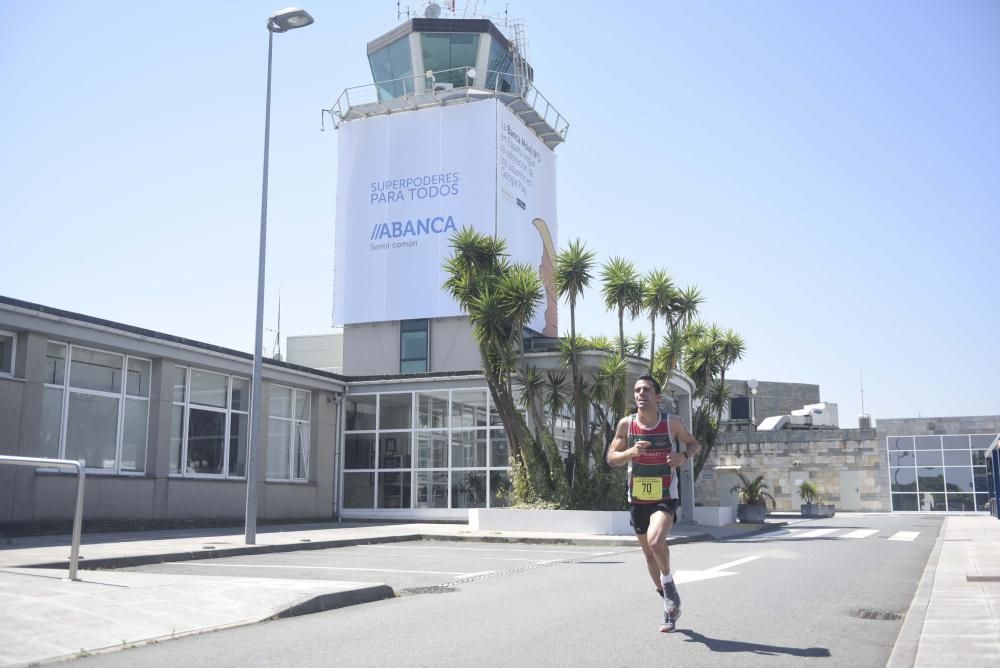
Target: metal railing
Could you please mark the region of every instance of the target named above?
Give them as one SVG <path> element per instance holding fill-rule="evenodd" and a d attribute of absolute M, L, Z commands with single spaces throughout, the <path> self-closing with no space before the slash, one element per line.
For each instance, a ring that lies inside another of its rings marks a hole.
<path fill-rule="evenodd" d="M 485 70 L 481 71 L 466 66 L 345 88 L 330 108 L 321 110 L 321 128 L 324 124 L 325 116 L 329 115 L 335 128 L 350 118 L 351 112 L 359 107 L 371 107 L 383 113 L 419 108 L 440 99 L 446 95 L 451 100 L 456 93 L 470 97 L 470 93 L 488 94 L 498 98 L 519 98 L 529 105 L 564 141 L 568 130 L 568 122 L 527 78 L 510 72 Z M 510 90 L 503 90 L 504 82 L 512 85 Z M 385 91 L 399 91 L 399 94 L 386 95 Z M 454 85 L 455 81 L 467 85 Z M 372 115 L 365 112 L 362 116 Z"/>
<path fill-rule="evenodd" d="M 78 580 L 77 573 L 82 526 L 82 521 L 85 477 L 85 461 L 68 460 L 0 455 L 0 464 L 6 464 L 35 467 L 53 467 L 62 469 L 71 468 L 75 469 L 78 476 L 77 493 L 74 516 L 69 571 L 69 579 L 74 581 Z"/>

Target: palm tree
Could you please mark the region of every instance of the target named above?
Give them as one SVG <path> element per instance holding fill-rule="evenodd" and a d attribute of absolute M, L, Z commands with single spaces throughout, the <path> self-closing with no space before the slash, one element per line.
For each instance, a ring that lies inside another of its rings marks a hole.
<path fill-rule="evenodd" d="M 647 345 L 646 335 L 642 332 L 637 332 L 634 336 L 626 340 L 626 349 L 631 356 L 642 358 L 645 354 Z"/>
<path fill-rule="evenodd" d="M 732 329 L 728 329 L 716 342 L 717 349 L 718 369 L 719 378 L 712 390 L 714 396 L 710 396 L 710 403 L 715 411 L 715 424 L 718 429 L 721 425 L 721 418 L 724 407 L 728 405 L 731 393 L 725 383 L 725 373 L 734 363 L 742 358 L 745 352 L 745 343 L 742 337 Z"/>
<path fill-rule="evenodd" d="M 522 369 L 524 365 L 523 331 L 530 321 L 544 297 L 544 285 L 534 268 L 526 264 L 518 263 L 510 265 L 499 285 L 499 296 L 501 309 L 510 318 L 519 353 Z"/>
<path fill-rule="evenodd" d="M 695 477 L 699 475 L 714 446 L 716 433 L 721 423 L 721 415 L 731 395 L 724 383 L 727 370 L 745 354 L 745 342 L 733 329 L 723 331 L 716 323 L 709 326 L 697 321 L 687 327 L 687 352 L 684 363 L 686 373 L 696 383 L 695 395 L 702 400 L 701 413 L 695 421 L 695 436 L 703 446 L 695 460 Z"/>
<path fill-rule="evenodd" d="M 555 441 L 556 425 L 559 416 L 568 403 L 568 397 L 565 386 L 566 376 L 565 371 L 548 370 L 543 382 L 544 392 L 544 403 L 548 413 L 551 438 Z"/>
<path fill-rule="evenodd" d="M 650 374 L 653 374 L 654 359 L 656 351 L 656 321 L 661 317 L 668 316 L 672 304 L 676 302 L 676 291 L 669 275 L 664 269 L 655 269 L 646 276 L 643 285 L 642 304 L 650 320 L 651 329 L 650 344 Z"/>
<path fill-rule="evenodd" d="M 620 257 L 614 257 L 603 265 L 601 277 L 603 282 L 602 293 L 606 308 L 616 310 L 619 324 L 619 354 L 623 359 L 625 355 L 624 342 L 624 315 L 627 309 L 633 317 L 641 307 L 642 295 L 641 279 L 632 263 Z"/>
<path fill-rule="evenodd" d="M 690 325 L 698 313 L 699 307 L 704 301 L 701 291 L 695 286 L 689 285 L 682 289 L 675 291 L 675 300 L 671 304 L 668 324 L 672 330 L 679 328 L 683 329 Z"/>
<path fill-rule="evenodd" d="M 568 348 L 568 359 L 572 377 L 573 391 L 574 433 L 573 450 L 570 454 L 571 459 L 582 454 L 586 457 L 585 443 L 588 408 L 583 389 L 584 380 L 580 371 L 579 351 L 580 343 L 577 336 L 575 322 L 575 312 L 577 299 L 583 296 L 585 288 L 589 287 L 596 256 L 594 252 L 586 249 L 579 239 L 575 239 L 564 249 L 557 253 L 555 261 L 555 277 L 557 293 L 559 297 L 567 300 L 570 308 L 570 334 Z M 576 468 L 571 466 L 570 471 Z"/>
<path fill-rule="evenodd" d="M 479 346 L 483 370 L 492 398 L 507 432 L 512 468 L 526 472 L 528 487 L 545 496 L 550 491 L 548 476 L 536 442 L 532 439 L 522 416 L 516 409 L 512 379 L 517 371 L 517 353 L 520 349 L 523 325 L 530 320 L 541 301 L 540 280 L 531 281 L 524 268 L 510 263 L 504 241 L 468 228 L 462 228 L 451 237 L 452 255 L 444 264 L 448 276 L 444 286 L 468 315 L 474 338 Z"/>

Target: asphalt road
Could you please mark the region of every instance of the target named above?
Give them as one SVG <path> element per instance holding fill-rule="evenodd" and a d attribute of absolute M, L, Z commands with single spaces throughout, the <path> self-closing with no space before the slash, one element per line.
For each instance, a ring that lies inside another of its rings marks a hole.
<path fill-rule="evenodd" d="M 81 666 L 579 666 L 658 665 L 667 662 L 688 666 L 884 666 L 942 524 L 938 518 L 882 514 L 856 515 L 796 523 L 786 531 L 721 542 L 677 545 L 671 551 L 684 611 L 674 634 L 658 633 L 661 608 L 638 549 L 433 541 L 254 556 L 142 568 L 192 573 L 194 587 L 198 573 L 387 582 L 401 595 L 395 599 L 195 636 L 74 661 Z"/>

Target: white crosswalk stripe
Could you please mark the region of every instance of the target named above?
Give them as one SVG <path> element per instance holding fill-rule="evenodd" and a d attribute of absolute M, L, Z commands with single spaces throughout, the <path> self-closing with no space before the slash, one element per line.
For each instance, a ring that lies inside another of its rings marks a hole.
<path fill-rule="evenodd" d="M 845 530 L 834 528 L 807 529 L 799 528 L 790 528 L 766 537 L 765 540 L 793 540 L 825 537 L 831 539 L 863 539 L 878 535 L 879 529 L 859 529 L 838 533 Z M 913 542 L 921 532 L 912 531 L 899 531 L 887 538 L 888 540 Z"/>
<path fill-rule="evenodd" d="M 907 531 L 899 531 L 887 540 L 904 541 L 914 541 L 919 534 L 919 532 Z"/>
<path fill-rule="evenodd" d="M 878 533 L 878 529 L 859 529 L 840 536 L 838 537 L 843 538 L 851 538 L 855 539 L 860 538 L 865 538 Z"/>
<path fill-rule="evenodd" d="M 821 529 L 807 530 L 802 533 L 797 534 L 795 537 L 798 538 L 812 538 L 816 537 L 825 536 L 838 530 L 836 529 L 830 528 Z"/>

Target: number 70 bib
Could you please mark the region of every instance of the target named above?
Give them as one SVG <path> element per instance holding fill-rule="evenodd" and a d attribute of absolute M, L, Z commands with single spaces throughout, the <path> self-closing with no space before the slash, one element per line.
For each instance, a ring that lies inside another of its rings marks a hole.
<path fill-rule="evenodd" d="M 633 477 L 633 484 L 632 495 L 636 500 L 649 501 L 659 501 L 662 497 L 662 478 L 658 476 L 652 477 L 647 477 Z"/>

